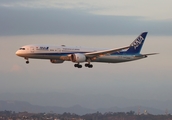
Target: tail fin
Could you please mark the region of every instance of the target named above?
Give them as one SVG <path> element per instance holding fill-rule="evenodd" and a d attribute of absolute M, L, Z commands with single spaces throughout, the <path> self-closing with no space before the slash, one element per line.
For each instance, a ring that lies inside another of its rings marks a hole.
<path fill-rule="evenodd" d="M 143 45 L 146 38 L 148 32 L 144 32 L 142 33 L 131 43 L 129 49 L 124 53 L 129 54 L 139 54 Z"/>

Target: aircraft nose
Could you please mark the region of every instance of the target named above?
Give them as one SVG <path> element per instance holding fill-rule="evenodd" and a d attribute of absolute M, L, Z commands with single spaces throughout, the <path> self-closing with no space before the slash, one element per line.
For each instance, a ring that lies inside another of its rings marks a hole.
<path fill-rule="evenodd" d="M 20 55 L 20 52 L 18 51 L 17 50 L 15 54 L 18 56 Z"/>

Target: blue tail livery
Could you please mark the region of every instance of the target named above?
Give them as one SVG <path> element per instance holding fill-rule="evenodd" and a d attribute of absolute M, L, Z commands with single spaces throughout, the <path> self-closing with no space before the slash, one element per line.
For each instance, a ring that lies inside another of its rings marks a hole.
<path fill-rule="evenodd" d="M 147 32 L 144 32 L 140 34 L 131 44 L 129 48 L 126 52 L 126 54 L 139 54 L 141 50 L 147 35 Z"/>
<path fill-rule="evenodd" d="M 123 49 L 122 51 L 113 53 L 112 55 L 133 55 L 140 54 L 140 52 L 144 43 L 145 40 L 148 32 L 144 32 L 140 34 L 130 45 L 128 49 L 124 51 Z"/>

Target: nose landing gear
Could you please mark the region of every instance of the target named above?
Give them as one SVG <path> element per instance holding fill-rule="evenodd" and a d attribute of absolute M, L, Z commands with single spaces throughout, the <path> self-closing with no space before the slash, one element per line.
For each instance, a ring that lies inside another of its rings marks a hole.
<path fill-rule="evenodd" d="M 29 64 L 29 62 L 28 58 L 24 58 L 26 59 L 26 64 Z"/>

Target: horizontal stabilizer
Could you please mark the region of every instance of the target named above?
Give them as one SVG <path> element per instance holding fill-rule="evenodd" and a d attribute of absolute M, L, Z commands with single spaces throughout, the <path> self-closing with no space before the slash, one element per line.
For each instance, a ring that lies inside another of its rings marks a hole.
<path fill-rule="evenodd" d="M 136 57 L 141 57 L 146 56 L 146 57 L 150 55 L 155 55 L 160 53 L 150 53 L 148 54 L 142 54 L 134 56 Z"/>

